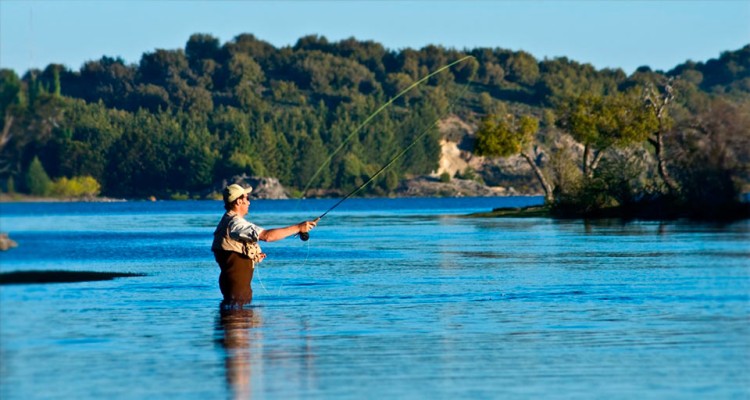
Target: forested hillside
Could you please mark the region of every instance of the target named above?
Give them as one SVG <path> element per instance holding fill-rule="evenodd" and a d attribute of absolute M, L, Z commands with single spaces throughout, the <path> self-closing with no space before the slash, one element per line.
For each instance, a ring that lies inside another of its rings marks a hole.
<path fill-rule="evenodd" d="M 550 189 L 560 194 L 566 176 L 562 167 L 554 169 L 554 154 L 565 135 L 602 158 L 606 149 L 639 143 L 653 155 L 655 146 L 644 136 L 625 141 L 612 140 L 605 145 L 575 131 L 575 123 L 593 123 L 572 118 L 582 106 L 617 97 L 638 98 L 648 108 L 646 92 L 668 103 L 670 119 L 660 117 L 652 121 L 669 143 L 703 143 L 694 137 L 712 121 L 720 127 L 723 142 L 710 141 L 725 150 L 686 146 L 669 157 L 673 176 L 681 169 L 679 162 L 691 161 L 684 153 L 690 150 L 711 158 L 707 152 L 731 150 L 732 164 L 717 166 L 731 171 L 731 182 L 747 182 L 747 155 L 734 147 L 747 138 L 747 117 L 750 101 L 750 45 L 705 62 L 688 62 L 668 71 L 652 71 L 645 65 L 629 76 L 620 70 L 599 69 L 564 58 L 538 60 L 526 52 L 489 48 L 459 50 L 430 46 L 420 49 L 388 50 L 378 43 L 351 39 L 332 43 L 319 36 L 302 37 L 294 46 L 278 48 L 245 33 L 224 44 L 211 35 L 194 34 L 182 49 L 164 49 L 144 53 L 137 65 L 106 56 L 86 63 L 77 71 L 52 63 L 42 71 L 30 70 L 21 77 L 11 70 L 0 70 L 0 112 L 4 119 L 0 144 L 0 185 L 3 191 L 49 195 L 97 193 L 111 197 L 141 198 L 154 195 L 159 198 L 204 197 L 231 176 L 243 174 L 278 178 L 282 184 L 298 192 L 306 188 L 345 192 L 362 183 L 424 130 L 430 132 L 368 189 L 370 194 L 390 194 L 403 178 L 435 172 L 440 151 L 436 121 L 452 114 L 477 127 L 493 118 L 514 122 L 525 116 L 538 122 L 523 146 L 535 146 L 534 161 L 550 179 Z M 389 100 L 430 73 L 467 55 L 473 56 L 408 91 L 358 130 L 362 123 Z M 504 153 L 484 150 L 489 157 Z M 587 172 L 585 159 L 580 170 Z"/>

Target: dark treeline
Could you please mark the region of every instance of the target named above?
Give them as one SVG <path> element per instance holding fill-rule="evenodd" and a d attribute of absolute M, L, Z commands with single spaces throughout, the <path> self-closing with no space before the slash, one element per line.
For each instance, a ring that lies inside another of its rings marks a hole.
<path fill-rule="evenodd" d="M 144 53 L 138 64 L 130 65 L 117 58 L 106 57 L 85 63 L 77 72 L 56 64 L 18 76 L 11 70 L 0 70 L 0 110 L 3 120 L 0 154 L 0 185 L 4 191 L 47 194 L 55 187 L 58 193 L 95 191 L 107 196 L 133 198 L 152 196 L 164 198 L 203 197 L 231 177 L 240 174 L 275 177 L 294 191 L 308 187 L 342 193 L 359 185 L 434 122 L 450 113 L 476 126 L 490 116 L 529 115 L 541 122 L 534 141 L 551 148 L 565 130 L 566 112 L 584 96 L 604 96 L 667 86 L 678 91 L 670 107 L 670 129 L 711 117 L 719 101 L 732 109 L 724 113 L 747 113 L 750 96 L 750 45 L 706 62 L 688 62 L 666 72 L 642 67 L 629 76 L 619 69 L 599 69 L 564 58 L 538 60 L 523 51 L 483 48 L 459 51 L 431 45 L 421 49 L 388 50 L 378 43 L 353 39 L 331 42 L 320 36 L 301 37 L 294 46 L 278 48 L 245 33 L 224 44 L 211 35 L 194 34 L 184 48 Z M 433 127 L 426 139 L 419 142 L 368 189 L 373 194 L 389 194 L 404 177 L 427 174 L 438 169 L 440 133 Z M 319 174 L 314 174 L 354 130 L 381 105 L 429 73 L 468 54 L 475 57 L 444 71 L 404 95 L 353 136 Z"/>

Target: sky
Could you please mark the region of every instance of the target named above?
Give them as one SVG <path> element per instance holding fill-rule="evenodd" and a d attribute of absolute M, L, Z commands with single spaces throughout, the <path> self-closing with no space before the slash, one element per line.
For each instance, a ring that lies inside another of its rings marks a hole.
<path fill-rule="evenodd" d="M 628 74 L 641 66 L 666 71 L 688 60 L 699 62 L 719 57 L 722 52 L 740 49 L 750 43 L 750 0 L 650 0 L 538 0 L 522 1 L 500 0 L 425 0 L 403 1 L 388 0 L 284 1 L 245 0 L 221 1 L 187 0 L 0 0 L 0 67 L 13 69 L 20 75 L 32 68 L 42 69 L 51 63 L 61 64 L 78 71 L 86 61 L 97 60 L 104 56 L 121 58 L 127 62 L 137 64 L 143 54 L 158 49 L 182 49 L 193 33 L 209 33 L 224 43 L 243 33 L 248 33 L 277 47 L 291 46 L 301 37 L 314 34 L 323 36 L 332 42 L 353 37 L 359 40 L 373 40 L 392 50 L 418 49 L 431 44 L 460 50 L 484 47 L 526 51 L 538 59 L 565 57 L 598 68 L 620 68 Z"/>

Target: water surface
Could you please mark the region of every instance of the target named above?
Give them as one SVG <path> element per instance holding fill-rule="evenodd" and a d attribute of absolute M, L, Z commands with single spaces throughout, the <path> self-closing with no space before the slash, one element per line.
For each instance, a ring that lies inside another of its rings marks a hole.
<path fill-rule="evenodd" d="M 211 233 L 222 212 L 220 202 L 0 204 L 0 228 L 20 244 L 18 248 L 0 254 L 0 271 L 56 269 L 140 273 L 147 275 L 99 282 L 0 286 L 0 396 L 4 399 L 55 398 L 505 398 L 749 398 L 750 387 L 750 222 L 721 225 L 685 222 L 556 221 L 549 219 L 493 219 L 461 218 L 456 215 L 500 207 L 539 203 L 540 198 L 468 198 L 460 199 L 350 199 L 324 218 L 307 243 L 292 239 L 262 245 L 268 257 L 255 273 L 253 307 L 229 314 L 219 310 L 218 269 L 210 254 Z M 250 219 L 267 228 L 285 225 L 322 214 L 335 200 L 253 201 Z"/>

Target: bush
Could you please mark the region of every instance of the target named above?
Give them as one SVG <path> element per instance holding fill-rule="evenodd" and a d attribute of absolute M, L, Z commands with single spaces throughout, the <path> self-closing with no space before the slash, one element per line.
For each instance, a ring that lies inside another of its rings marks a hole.
<path fill-rule="evenodd" d="M 444 183 L 447 183 L 451 181 L 451 175 L 447 172 L 443 172 L 440 176 L 440 181 Z"/>
<path fill-rule="evenodd" d="M 63 177 L 53 182 L 50 191 L 52 195 L 63 197 L 95 197 L 99 195 L 102 186 L 91 176 L 85 176 L 83 177 L 75 177 L 70 179 Z"/>
<path fill-rule="evenodd" d="M 13 177 L 11 176 L 12 177 L 8 177 L 6 185 L 6 192 L 9 194 L 14 194 L 16 193 L 15 182 Z"/>
<path fill-rule="evenodd" d="M 190 198 L 189 194 L 187 193 L 177 192 L 170 194 L 170 199 L 173 200 L 189 200 Z"/>
<path fill-rule="evenodd" d="M 473 168 L 469 167 L 468 167 L 462 172 L 460 172 L 456 174 L 456 178 L 458 179 L 469 180 L 477 182 L 481 184 L 485 184 L 485 183 L 482 177 L 476 173 L 476 172 Z"/>

